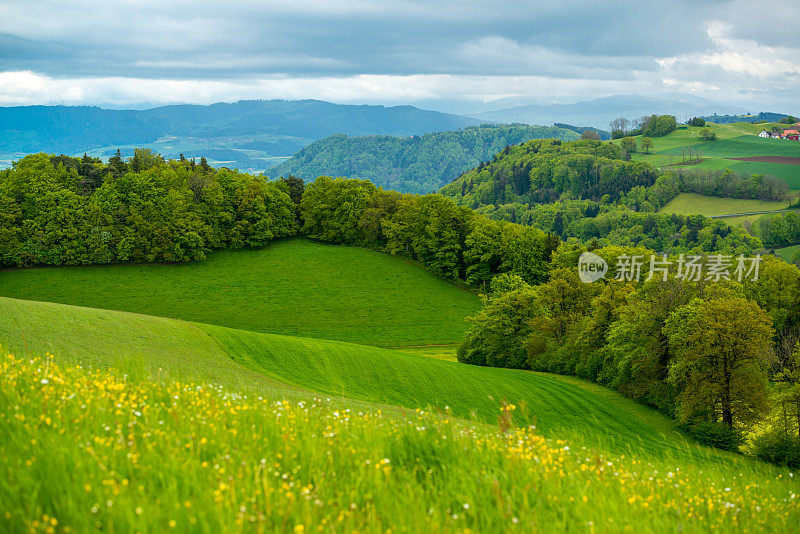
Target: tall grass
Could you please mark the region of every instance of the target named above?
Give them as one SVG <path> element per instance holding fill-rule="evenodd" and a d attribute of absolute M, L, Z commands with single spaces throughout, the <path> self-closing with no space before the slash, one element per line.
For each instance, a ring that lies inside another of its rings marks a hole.
<path fill-rule="evenodd" d="M 567 531 L 590 532 L 698 532 L 712 529 L 789 532 L 800 518 L 797 482 L 786 472 L 745 465 L 736 474 L 712 465 L 697 466 L 591 454 L 564 441 L 547 441 L 533 428 L 515 426 L 516 406 L 499 405 L 500 427 L 493 429 L 418 410 L 399 417 L 375 411 L 358 411 L 315 399 L 272 401 L 195 383 L 133 381 L 109 372 L 57 365 L 52 359 L 21 359 L 5 355 L 0 364 L 0 464 L 0 523 L 5 531 L 85 532 L 96 529 L 112 532 L 277 532 L 423 532 L 544 532 Z"/>

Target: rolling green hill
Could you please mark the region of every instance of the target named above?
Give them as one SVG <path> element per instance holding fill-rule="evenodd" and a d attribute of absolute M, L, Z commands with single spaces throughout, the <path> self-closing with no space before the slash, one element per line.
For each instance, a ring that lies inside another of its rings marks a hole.
<path fill-rule="evenodd" d="M 373 347 L 340 342 L 266 334 L 141 315 L 0 297 L 0 346 L 19 355 L 41 355 L 48 351 L 60 362 L 80 362 L 101 367 L 113 367 L 131 376 L 160 375 L 172 380 L 217 383 L 275 398 L 320 393 L 364 402 L 409 408 L 447 407 L 453 415 L 494 424 L 502 400 L 521 406 L 519 415 L 548 436 L 563 439 L 592 448 L 622 454 L 628 453 L 653 457 L 689 457 L 725 459 L 729 456 L 691 444 L 678 434 L 674 422 L 607 389 L 572 378 L 516 370 L 473 366 Z"/>
<path fill-rule="evenodd" d="M 685 154 L 690 150 L 699 151 L 704 159 L 698 164 L 680 167 L 713 170 L 720 170 L 728 168 L 739 174 L 770 174 L 785 181 L 791 189 L 800 189 L 800 165 L 795 165 L 757 161 L 740 161 L 732 158 L 771 156 L 800 157 L 800 143 L 776 139 L 764 139 L 756 136 L 763 129 L 771 129 L 774 123 L 754 124 L 747 123 L 719 124 L 707 123 L 706 127 L 717 135 L 718 141 L 705 141 L 700 138 L 700 133 L 705 127 L 682 127 L 666 136 L 653 139 L 654 143 L 652 154 L 634 154 L 633 159 L 645 161 L 657 166 L 681 165 Z M 637 136 L 635 141 L 640 142 L 641 137 Z"/>
<path fill-rule="evenodd" d="M 246 330 L 346 341 L 372 345 L 393 346 L 452 343 L 460 340 L 467 327 L 465 318 L 478 310 L 480 302 L 477 296 L 397 257 L 357 248 L 326 245 L 306 240 L 294 239 L 272 243 L 264 249 L 217 252 L 204 261 L 188 264 L 155 264 L 23 269 L 0 271 L 0 296 L 126 311 L 219 325 Z"/>
<path fill-rule="evenodd" d="M 408 193 L 430 193 L 455 179 L 459 174 L 491 158 L 506 147 L 534 139 L 549 138 L 573 140 L 581 137 L 576 132 L 562 128 L 514 124 L 510 125 L 484 125 L 460 130 L 439 132 L 405 138 L 385 136 L 352 137 L 336 135 L 319 140 L 301 150 L 290 159 L 264 172 L 274 178 L 292 174 L 308 181 L 320 176 L 328 176 L 367 179 L 382 187 Z"/>

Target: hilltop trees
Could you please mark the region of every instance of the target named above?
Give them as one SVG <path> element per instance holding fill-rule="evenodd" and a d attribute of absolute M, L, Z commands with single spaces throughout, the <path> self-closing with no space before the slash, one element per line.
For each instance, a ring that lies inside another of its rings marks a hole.
<path fill-rule="evenodd" d="M 655 182 L 659 171 L 647 163 L 622 161 L 619 147 L 612 144 L 591 140 L 574 141 L 566 143 L 556 140 L 536 140 L 506 149 L 490 161 L 464 174 L 455 181 L 441 189 L 441 193 L 473 208 L 487 204 L 502 204 L 512 202 L 552 202 L 565 192 L 576 198 L 599 200 L 606 194 L 615 199 L 636 185 L 649 186 Z"/>
<path fill-rule="evenodd" d="M 321 139 L 302 149 L 290 159 L 264 173 L 272 177 L 294 175 L 309 181 L 321 175 L 364 179 L 368 179 L 378 186 L 406 193 L 424 194 L 436 191 L 464 172 L 488 160 L 508 146 L 525 142 L 531 139 L 554 138 L 565 140 L 578 139 L 578 133 L 558 126 L 550 127 L 514 124 L 510 125 L 485 125 L 465 128 L 457 131 L 436 132 L 408 138 L 384 136 L 350 137 L 340 134 Z"/>
<path fill-rule="evenodd" d="M 649 117 L 643 117 L 641 121 L 642 125 L 641 130 L 642 135 L 650 137 L 661 137 L 666 135 L 677 129 L 677 122 L 675 117 L 671 115 L 652 115 Z"/>
<path fill-rule="evenodd" d="M 708 128 L 704 128 L 700 131 L 699 135 L 702 140 L 706 141 L 716 141 L 717 137 L 716 133 L 712 131 Z"/>
<path fill-rule="evenodd" d="M 278 185 L 225 169 L 217 171 L 209 168 L 202 176 L 188 162 L 167 162 L 150 151 L 137 150 L 129 161 L 124 161 L 119 150 L 106 167 L 91 158 L 51 157 L 45 154 L 28 155 L 0 176 L 0 265 L 64 265 L 129 261 L 154 262 L 176 262 L 202 259 L 212 249 L 229 247 L 262 246 L 272 239 L 295 233 L 297 228 L 290 198 Z"/>

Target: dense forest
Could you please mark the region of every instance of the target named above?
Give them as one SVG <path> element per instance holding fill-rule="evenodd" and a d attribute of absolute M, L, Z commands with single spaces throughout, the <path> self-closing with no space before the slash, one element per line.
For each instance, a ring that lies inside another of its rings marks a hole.
<path fill-rule="evenodd" d="M 213 249 L 261 246 L 273 239 L 298 233 L 327 241 L 370 246 L 419 261 L 440 274 L 478 287 L 500 272 L 519 272 L 527 281 L 537 280 L 541 265 L 524 266 L 514 255 L 544 258 L 560 239 L 576 239 L 596 247 L 612 244 L 640 245 L 667 252 L 708 251 L 747 253 L 763 248 L 760 241 L 740 229 L 700 216 L 685 217 L 641 212 L 643 204 L 658 205 L 672 197 L 676 186 L 662 177 L 650 188 L 636 187 L 620 196 L 617 204 L 566 199 L 549 205 L 531 206 L 522 203 L 484 206 L 476 213 L 440 195 L 412 195 L 383 190 L 368 181 L 319 178 L 306 188 L 302 180 L 292 177 L 272 182 L 227 169 L 213 169 L 203 160 L 166 160 L 148 150 L 138 150 L 127 161 L 117 154 L 105 165 L 96 159 L 37 154 L 25 158 L 0 174 L 0 265 L 53 265 L 145 261 L 173 262 L 200 259 Z M 538 242 L 539 252 L 516 250 L 517 233 L 525 240 Z M 597 147 L 593 141 L 578 141 L 578 146 Z"/>
<path fill-rule="evenodd" d="M 743 449 L 765 460 L 800 467 L 800 269 L 769 255 L 759 263 L 758 276 L 719 278 L 704 275 L 693 282 L 675 272 L 679 258 L 672 257 L 668 274 L 646 279 L 646 268 L 640 281 L 608 278 L 594 283 L 582 283 L 577 273 L 578 256 L 588 249 L 579 245 L 562 243 L 549 262 L 546 282 L 535 287 L 509 274 L 494 278 L 485 308 L 472 319 L 472 326 L 458 352 L 458 359 L 465 363 L 536 370 L 577 376 L 607 386 L 677 419 L 684 430 L 704 443 L 731 450 Z M 609 246 L 591 251 L 607 261 L 612 270 L 626 259 L 639 255 L 647 262 L 654 252 L 645 248 Z M 731 256 L 731 273 L 736 262 Z"/>
<path fill-rule="evenodd" d="M 289 160 L 265 172 L 269 176 L 274 177 L 294 175 L 307 181 L 320 176 L 329 176 L 366 179 L 381 187 L 407 193 L 433 193 L 463 172 L 492 157 L 509 145 L 514 145 L 534 139 L 555 138 L 566 140 L 579 139 L 578 133 L 561 128 L 513 124 L 509 125 L 485 125 L 453 131 L 431 133 L 407 138 L 384 136 L 350 137 L 343 135 L 335 135 L 315 142 L 301 150 Z"/>
<path fill-rule="evenodd" d="M 226 169 L 213 169 L 203 160 L 168 161 L 147 150 L 139 150 L 127 161 L 115 155 L 106 166 L 96 159 L 37 154 L 25 157 L 10 169 L 0 172 L 0 266 L 65 265 L 125 262 L 173 262 L 198 260 L 214 249 L 263 246 L 273 239 L 299 234 L 327 242 L 367 246 L 408 258 L 449 279 L 481 288 L 497 273 L 511 272 L 534 284 L 544 278 L 544 263 L 558 243 L 557 239 L 531 227 L 490 220 L 439 195 L 420 196 L 382 190 L 367 180 L 319 178 L 307 186 L 297 177 L 272 182 Z"/>

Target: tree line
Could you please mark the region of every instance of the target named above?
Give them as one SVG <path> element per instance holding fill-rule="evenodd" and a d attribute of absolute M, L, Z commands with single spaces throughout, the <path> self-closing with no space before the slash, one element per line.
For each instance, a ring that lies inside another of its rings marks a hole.
<path fill-rule="evenodd" d="M 800 270 L 771 256 L 763 259 L 757 279 L 690 282 L 679 277 L 673 267 L 665 280 L 661 274 L 646 281 L 614 280 L 613 273 L 597 283 L 583 283 L 578 276 L 578 256 L 587 249 L 577 244 L 562 243 L 548 262 L 547 281 L 535 287 L 512 275 L 501 275 L 493 280 L 484 307 L 472 320 L 471 328 L 458 351 L 458 361 L 470 364 L 527 369 L 571 375 L 602 384 L 676 419 L 685 431 L 705 443 L 730 450 L 742 450 L 769 461 L 800 467 Z M 639 255 L 649 259 L 653 252 L 645 248 L 609 246 L 592 251 L 614 267 L 621 258 Z"/>
<path fill-rule="evenodd" d="M 382 190 L 367 180 L 319 178 L 308 185 L 292 176 L 273 182 L 235 171 L 211 168 L 204 160 L 166 160 L 148 150 L 138 150 L 126 161 L 119 152 L 105 165 L 98 159 L 39 154 L 27 156 L 0 174 L 0 265 L 12 266 L 96 264 L 126 262 L 174 262 L 202 260 L 212 249 L 260 247 L 277 238 L 300 235 L 331 243 L 365 246 L 408 258 L 449 279 L 483 288 L 497 273 L 513 273 L 534 284 L 544 279 L 544 265 L 559 239 L 534 228 L 486 218 L 440 195 L 415 195 Z"/>
<path fill-rule="evenodd" d="M 203 160 L 198 164 L 193 160 L 167 161 L 148 150 L 138 150 L 125 161 L 118 152 L 106 166 L 98 159 L 88 157 L 78 158 L 42 154 L 29 155 L 0 173 L 0 264 L 12 266 L 47 265 L 70 265 L 127 262 L 173 262 L 201 260 L 213 249 L 263 246 L 275 238 L 296 234 L 295 208 L 283 184 L 267 182 L 259 178 L 227 169 L 214 170 Z"/>

